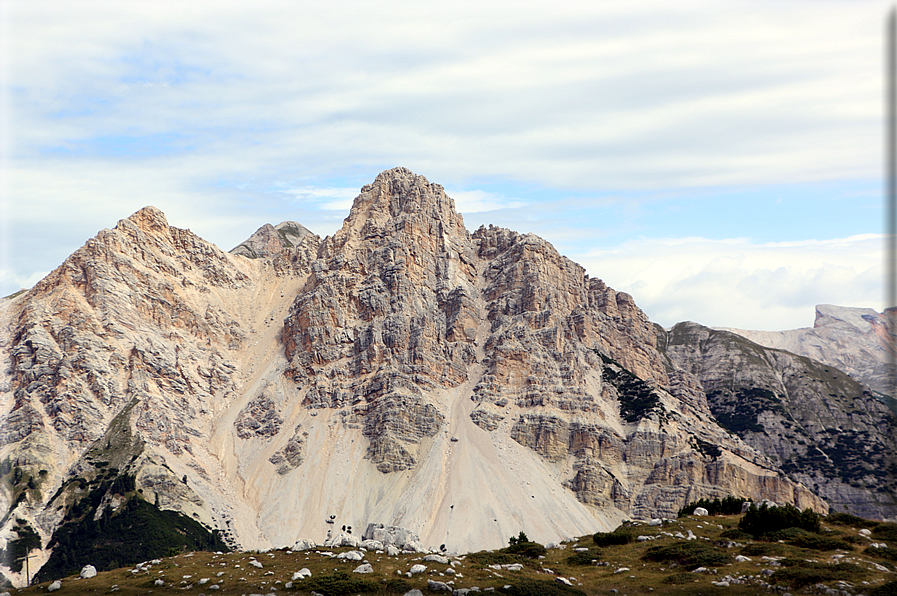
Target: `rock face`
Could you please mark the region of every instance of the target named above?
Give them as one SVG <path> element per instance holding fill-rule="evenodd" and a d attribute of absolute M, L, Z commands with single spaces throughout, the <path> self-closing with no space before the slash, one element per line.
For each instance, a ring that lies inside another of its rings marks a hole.
<path fill-rule="evenodd" d="M 231 254 L 167 223 L 161 211 L 148 207 L 100 233 L 26 294 L 1 302 L 0 459 L 7 482 L 0 505 L 37 529 L 45 546 L 90 482 L 124 476 L 140 497 L 220 529 L 229 543 L 252 549 L 293 545 L 299 538 L 322 543 L 375 524 L 408 529 L 426 547 L 458 552 L 497 547 L 522 530 L 541 543 L 613 528 L 623 519 L 671 516 L 688 501 L 732 494 L 827 511 L 827 503 L 783 473 L 777 453 L 727 432 L 717 423 L 702 371 L 671 363 L 670 351 L 658 350 L 655 328 L 629 295 L 612 290 L 537 237 L 490 226 L 469 233 L 443 188 L 403 168 L 395 168 L 362 189 L 340 231 L 323 240 L 292 223 L 263 227 Z M 122 506 L 117 492 L 102 502 L 98 516 Z M 813 386 L 800 399 L 819 398 Z"/>
<path fill-rule="evenodd" d="M 664 352 L 673 364 L 697 376 L 703 386 L 712 413 L 720 423 L 759 451 L 773 458 L 788 476 L 811 488 L 835 509 L 870 518 L 892 518 L 897 516 L 897 465 L 893 458 L 895 439 L 895 421 L 893 413 L 873 396 L 872 391 L 836 368 L 783 350 L 765 348 L 731 332 L 710 329 L 694 323 L 679 323 L 668 332 L 659 329 Z"/>
<path fill-rule="evenodd" d="M 314 235 L 310 231 L 297 222 L 287 221 L 274 226 L 266 224 L 260 228 L 248 239 L 230 251 L 231 254 L 239 255 L 251 258 L 262 258 L 274 256 L 299 246 L 306 237 Z"/>
<path fill-rule="evenodd" d="M 889 320 L 892 315 L 889 310 L 881 314 L 870 308 L 853 308 L 830 305 L 817 305 L 814 327 L 774 332 L 727 329 L 763 346 L 785 350 L 835 367 L 879 393 L 894 397 L 893 376 L 889 374 L 889 352 L 891 328 Z"/>

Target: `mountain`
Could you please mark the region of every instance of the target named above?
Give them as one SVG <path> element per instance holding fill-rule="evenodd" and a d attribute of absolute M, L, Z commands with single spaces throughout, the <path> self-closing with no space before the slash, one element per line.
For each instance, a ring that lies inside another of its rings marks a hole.
<path fill-rule="evenodd" d="M 143 515 L 187 535 L 190 520 L 217 531 L 229 545 L 252 549 L 289 546 L 302 539 L 320 542 L 379 523 L 417 535 L 411 546 L 460 552 L 501 546 L 520 531 L 542 542 L 614 528 L 625 518 L 671 517 L 687 502 L 733 494 L 827 511 L 829 505 L 784 468 L 778 450 L 722 427 L 699 371 L 672 357 L 669 345 L 629 295 L 609 288 L 538 237 L 491 226 L 470 233 L 443 188 L 403 168 L 394 168 L 362 188 L 340 230 L 324 240 L 292 222 L 262 228 L 229 254 L 186 230 L 170 227 L 161 211 L 149 206 L 101 232 L 28 292 L 0 303 L 0 467 L 5 483 L 0 499 L 7 556 L 40 537 L 36 563 L 61 575 L 74 568 L 84 548 L 72 548 L 74 537 L 99 536 L 124 515 Z M 810 387 L 794 399 L 825 400 L 826 383 Z M 189 548 L 216 544 L 217 536 L 196 534 Z"/>
<path fill-rule="evenodd" d="M 725 329 L 767 347 L 786 350 L 838 368 L 882 395 L 894 397 L 893 375 L 889 373 L 889 361 L 894 357 L 891 338 L 890 309 L 881 314 L 870 308 L 854 308 L 831 305 L 816 305 L 814 327 L 774 332 L 733 329 Z"/>
<path fill-rule="evenodd" d="M 872 519 L 893 518 L 897 513 L 897 461 L 895 457 L 895 422 L 893 413 L 873 395 L 872 391 L 835 367 L 783 350 L 764 347 L 734 333 L 688 322 L 676 324 L 669 332 L 658 328 L 660 348 L 671 365 L 696 375 L 704 389 L 710 410 L 721 425 L 759 451 L 773 458 L 789 477 L 811 488 L 835 509 Z"/>

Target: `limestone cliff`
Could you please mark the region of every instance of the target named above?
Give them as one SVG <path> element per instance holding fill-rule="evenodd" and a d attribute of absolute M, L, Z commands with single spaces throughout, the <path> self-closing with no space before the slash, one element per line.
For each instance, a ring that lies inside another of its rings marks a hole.
<path fill-rule="evenodd" d="M 403 168 L 395 168 L 362 189 L 340 231 L 324 240 L 293 225 L 265 226 L 231 254 L 167 223 L 162 213 L 150 206 L 98 234 L 29 292 L 1 304 L 0 455 L 7 481 L 0 500 L 6 516 L 0 539 L 9 539 L 14 518 L 28 520 L 41 534 L 44 546 L 83 492 L 79 487 L 118 474 L 134 476 L 134 492 L 164 508 L 182 510 L 246 549 L 291 545 L 301 538 L 322 542 L 334 527 L 382 524 L 416 532 L 424 546 L 460 551 L 501 546 L 520 530 L 543 542 L 615 527 L 624 518 L 672 515 L 689 500 L 732 494 L 827 510 L 826 503 L 801 484 L 787 478 L 777 462 L 718 425 L 700 379 L 685 367 L 672 367 L 657 348 L 655 329 L 630 296 L 610 289 L 538 237 L 489 226 L 470 233 L 443 188 Z"/>

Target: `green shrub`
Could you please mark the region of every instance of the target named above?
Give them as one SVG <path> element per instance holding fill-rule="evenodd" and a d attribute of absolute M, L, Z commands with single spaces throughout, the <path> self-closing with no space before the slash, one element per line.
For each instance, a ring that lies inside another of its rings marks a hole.
<path fill-rule="evenodd" d="M 705 508 L 710 515 L 736 515 L 741 513 L 743 503 L 751 500 L 732 496 L 728 496 L 723 499 L 716 498 L 711 501 L 707 499 L 702 499 L 691 503 L 679 510 L 678 517 L 684 517 L 693 514 L 694 510 L 699 507 Z"/>
<path fill-rule="evenodd" d="M 863 550 L 863 554 L 875 558 L 882 559 L 888 561 L 897 562 L 897 549 L 885 548 L 878 548 L 868 547 Z"/>
<path fill-rule="evenodd" d="M 519 555 L 508 553 L 501 551 L 482 551 L 474 553 L 469 553 L 465 559 L 479 565 L 485 566 L 497 564 L 500 565 L 518 563 L 530 566 L 534 563 L 531 560 Z"/>
<path fill-rule="evenodd" d="M 649 547 L 642 557 L 645 560 L 668 563 L 676 563 L 689 570 L 701 567 L 721 566 L 733 562 L 733 557 L 719 549 L 705 543 L 684 541 L 665 545 Z"/>
<path fill-rule="evenodd" d="M 775 542 L 778 541 L 789 541 L 812 534 L 801 528 L 795 527 L 786 528 L 770 532 L 763 534 L 760 538 L 765 541 Z"/>
<path fill-rule="evenodd" d="M 749 540 L 753 539 L 753 536 L 742 530 L 733 528 L 725 531 L 721 532 L 720 537 L 725 538 L 732 540 Z"/>
<path fill-rule="evenodd" d="M 691 573 L 687 573 L 684 572 L 680 573 L 676 573 L 666 577 L 661 580 L 662 583 L 676 585 L 681 584 L 690 583 L 695 581 L 695 576 Z"/>
<path fill-rule="evenodd" d="M 565 563 L 572 565 L 589 565 L 600 556 L 600 552 L 577 552 L 565 559 Z"/>
<path fill-rule="evenodd" d="M 868 575 L 867 570 L 855 564 L 845 563 L 832 564 L 811 562 L 801 559 L 786 559 L 781 562 L 784 568 L 776 571 L 770 578 L 771 583 L 783 584 L 796 589 L 819 583 L 842 580 L 854 582 Z"/>
<path fill-rule="evenodd" d="M 770 507 L 764 502 L 759 508 L 752 504 L 739 523 L 740 529 L 751 534 L 756 537 L 780 530 L 793 527 L 800 528 L 810 532 L 818 533 L 821 527 L 820 515 L 808 508 L 801 511 L 789 504 L 776 507 Z"/>
<path fill-rule="evenodd" d="M 609 533 L 600 532 L 593 535 L 593 541 L 597 546 L 602 547 L 615 546 L 629 544 L 635 541 L 635 536 L 627 529 L 621 527 Z"/>
<path fill-rule="evenodd" d="M 822 551 L 839 550 L 853 551 L 854 549 L 852 545 L 844 540 L 838 538 L 822 536 L 808 533 L 804 535 L 788 540 L 788 544 L 802 548 Z"/>
<path fill-rule="evenodd" d="M 850 526 L 861 528 L 873 528 L 879 525 L 879 522 L 866 519 L 846 513 L 836 512 L 826 516 L 825 521 L 830 524 Z"/>
<path fill-rule="evenodd" d="M 307 578 L 298 583 L 301 590 L 315 591 L 319 592 L 325 596 L 337 596 L 367 592 L 377 592 L 380 588 L 379 583 L 358 577 L 351 577 L 346 571 L 336 571 L 328 575 L 319 575 L 315 577 Z"/>
<path fill-rule="evenodd" d="M 786 546 L 778 543 L 756 543 L 746 545 L 741 549 L 740 554 L 751 557 L 770 556 L 780 556 L 788 554 L 789 550 Z"/>
<path fill-rule="evenodd" d="M 869 591 L 869 596 L 897 596 L 897 580 L 880 585 Z"/>
<path fill-rule="evenodd" d="M 500 550 L 502 552 L 515 555 L 519 555 L 531 559 L 536 559 L 546 554 L 546 550 L 544 546 L 538 543 L 532 542 L 517 542 Z"/>
<path fill-rule="evenodd" d="M 522 580 L 505 590 L 501 590 L 501 594 L 508 594 L 512 596 L 586 596 L 585 593 L 579 590 L 565 585 L 559 582 L 550 580 Z"/>
<path fill-rule="evenodd" d="M 872 529 L 872 536 L 879 540 L 890 542 L 897 542 L 897 524 L 893 523 L 881 523 Z"/>
<path fill-rule="evenodd" d="M 392 578 L 385 581 L 384 587 L 387 593 L 404 594 L 413 589 L 413 585 L 409 582 L 403 579 L 396 578 Z"/>

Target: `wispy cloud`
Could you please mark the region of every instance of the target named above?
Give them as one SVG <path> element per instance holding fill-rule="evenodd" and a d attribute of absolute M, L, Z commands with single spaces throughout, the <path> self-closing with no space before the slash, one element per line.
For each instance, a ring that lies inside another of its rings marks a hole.
<path fill-rule="evenodd" d="M 766 241 L 844 236 L 805 219 L 786 191 L 777 210 L 753 197 L 705 211 L 698 227 L 688 221 L 696 209 L 683 206 L 688 189 L 715 187 L 766 189 L 771 185 L 834 184 L 843 198 L 858 190 L 850 181 L 878 179 L 881 168 L 881 67 L 884 0 L 834 0 L 822 3 L 791 0 L 598 3 L 483 2 L 468 0 L 447 4 L 405 1 L 319 3 L 175 1 L 137 2 L 12 0 L 3 4 L 1 61 L 3 217 L 8 219 L 8 246 L 33 246 L 29 251 L 7 249 L 4 267 L 20 280 L 53 268 L 86 238 L 148 203 L 162 208 L 172 220 L 229 249 L 266 221 L 297 220 L 322 235 L 335 232 L 358 190 L 381 170 L 401 164 L 447 187 L 469 225 L 486 222 L 543 234 L 573 257 L 610 239 L 622 244 L 638 235 L 691 236 L 713 228 L 717 237 L 755 237 L 732 224 L 750 220 Z M 878 232 L 878 215 L 870 213 L 868 232 Z M 745 284 L 763 282 L 744 267 Z M 769 223 L 757 214 L 762 203 Z M 871 200 L 866 187 L 857 196 Z"/>
<path fill-rule="evenodd" d="M 875 233 L 837 239 L 757 243 L 745 239 L 667 238 L 631 240 L 618 247 L 592 250 L 586 254 L 570 255 L 584 265 L 592 276 L 602 278 L 613 288 L 631 293 L 653 320 L 667 326 L 683 320 L 694 320 L 706 325 L 768 330 L 812 326 L 815 305 L 825 303 L 883 309 L 883 237 Z"/>

